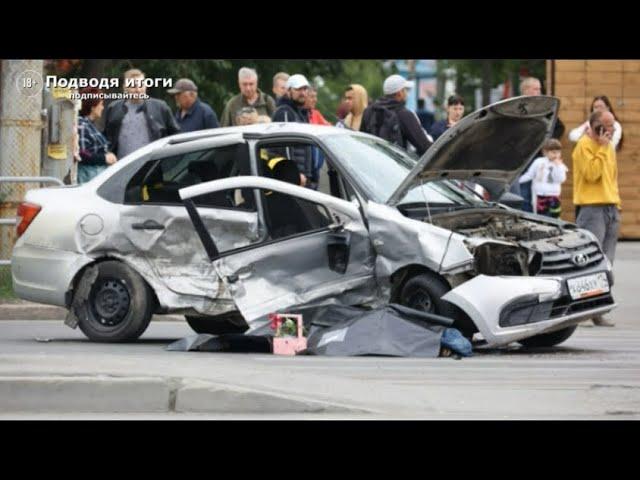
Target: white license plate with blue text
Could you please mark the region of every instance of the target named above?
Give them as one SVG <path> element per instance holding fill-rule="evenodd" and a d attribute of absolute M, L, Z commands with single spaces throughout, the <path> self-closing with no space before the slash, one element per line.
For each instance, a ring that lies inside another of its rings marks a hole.
<path fill-rule="evenodd" d="M 603 294 L 610 291 L 610 287 L 606 273 L 602 272 L 598 273 L 570 279 L 567 280 L 568 289 L 572 299 L 576 300 Z"/>

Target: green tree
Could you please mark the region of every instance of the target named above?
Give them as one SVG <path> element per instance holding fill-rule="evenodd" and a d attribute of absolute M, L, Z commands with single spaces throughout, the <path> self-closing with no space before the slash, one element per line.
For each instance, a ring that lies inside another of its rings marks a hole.
<path fill-rule="evenodd" d="M 439 69 L 454 68 L 457 74 L 456 89 L 457 93 L 463 96 L 467 105 L 475 105 L 475 90 L 478 86 L 482 88 L 482 103 L 486 106 L 489 102 L 489 94 L 491 89 L 496 87 L 508 79 L 514 87 L 514 93 L 519 95 L 519 77 L 521 72 L 526 72 L 531 76 L 538 77 L 544 84 L 545 74 L 545 60 L 541 59 L 475 59 L 473 60 L 443 60 L 439 62 Z"/>

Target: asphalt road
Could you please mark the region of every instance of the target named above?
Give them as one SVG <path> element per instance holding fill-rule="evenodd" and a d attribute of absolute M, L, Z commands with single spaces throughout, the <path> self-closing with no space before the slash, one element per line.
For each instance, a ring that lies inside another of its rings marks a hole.
<path fill-rule="evenodd" d="M 0 322 L 0 380 L 10 378 L 51 378 L 83 382 L 98 379 L 136 380 L 144 383 L 122 384 L 128 395 L 139 395 L 151 406 L 154 393 L 169 385 L 169 406 L 143 408 L 134 413 L 121 406 L 111 411 L 96 407 L 97 413 L 73 411 L 48 412 L 34 407 L 9 410 L 0 408 L 0 418 L 272 418 L 443 419 L 640 419 L 640 403 L 640 297 L 637 293 L 637 273 L 640 269 L 640 243 L 621 243 L 616 260 L 614 296 L 621 306 L 609 316 L 616 324 L 615 328 L 581 327 L 566 343 L 551 349 L 532 351 L 517 346 L 475 353 L 475 357 L 458 360 L 452 359 L 285 357 L 259 354 L 199 353 L 168 352 L 163 348 L 172 341 L 193 334 L 185 322 L 154 322 L 138 343 L 114 345 L 89 343 L 78 330 L 71 330 L 59 321 L 8 320 Z M 3 389 L 0 381 L 0 406 L 14 391 Z M 202 396 L 203 391 L 217 396 Z"/>

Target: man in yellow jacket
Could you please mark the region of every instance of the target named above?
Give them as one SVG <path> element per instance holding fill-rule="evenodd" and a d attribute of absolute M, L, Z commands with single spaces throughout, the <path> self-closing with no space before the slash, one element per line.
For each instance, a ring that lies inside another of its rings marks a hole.
<path fill-rule="evenodd" d="M 576 220 L 577 225 L 592 232 L 598 239 L 609 261 L 613 263 L 614 259 L 620 221 L 620 199 L 617 180 L 618 174 L 616 153 L 611 141 L 613 133 L 615 118 L 609 111 L 592 113 L 589 121 L 590 127 L 587 135 L 583 135 L 577 144 L 572 154 L 573 164 L 573 203 L 580 208 Z M 596 317 L 592 320 L 596 326 L 614 326 L 612 323 L 600 317 Z"/>

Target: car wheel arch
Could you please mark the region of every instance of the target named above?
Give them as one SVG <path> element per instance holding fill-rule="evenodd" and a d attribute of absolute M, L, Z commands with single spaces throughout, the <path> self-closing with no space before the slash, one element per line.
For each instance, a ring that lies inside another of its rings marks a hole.
<path fill-rule="evenodd" d="M 401 303 L 402 293 L 406 284 L 412 279 L 425 274 L 435 278 L 450 289 L 455 288 L 446 277 L 435 272 L 426 266 L 419 264 L 410 264 L 397 269 L 390 277 L 392 287 L 391 292 L 391 302 L 396 303 Z M 460 330 L 466 336 L 470 338 L 479 330 L 467 312 L 458 306 L 445 301 L 449 305 L 448 309 L 453 309 L 451 317 L 455 321 L 454 326 Z"/>
<path fill-rule="evenodd" d="M 148 281 L 143 272 L 140 272 L 134 265 L 119 257 L 106 255 L 92 259 L 94 260 L 86 264 L 76 272 L 65 294 L 65 304 L 67 309 L 71 308 L 74 293 L 78 287 L 78 283 L 83 276 L 86 270 L 99 264 L 109 261 L 115 261 L 123 263 L 135 271 L 143 280 L 147 285 L 152 293 L 156 308 L 156 314 L 160 306 L 159 300 L 156 292 L 152 284 Z"/>
<path fill-rule="evenodd" d="M 426 266 L 421 264 L 407 264 L 397 269 L 390 275 L 391 291 L 391 302 L 395 302 L 399 301 L 402 290 L 407 281 L 416 276 L 425 273 L 436 275 L 442 278 L 445 282 L 449 283 L 446 278 L 433 271 Z"/>

